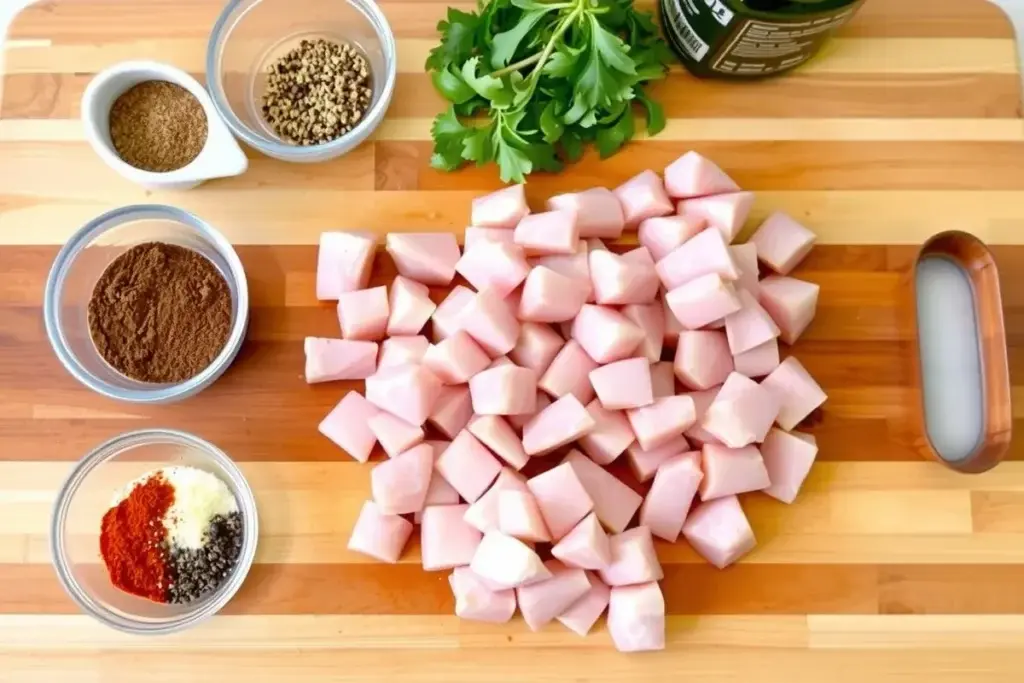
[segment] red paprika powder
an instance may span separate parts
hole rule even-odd
[[[135,486],[127,497],[104,515],[101,528],[100,549],[112,583],[123,591],[159,602],[167,602],[170,579],[166,558],[167,552],[165,543],[166,531],[162,521],[165,514],[175,500],[175,489],[161,476],[155,476]]]

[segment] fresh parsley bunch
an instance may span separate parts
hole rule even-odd
[[[426,65],[435,87],[452,105],[435,119],[431,130],[435,145],[431,161],[433,167],[451,171],[470,161],[480,165],[496,160],[503,182],[521,182],[534,170],[558,171],[565,160],[574,161],[581,156],[585,143],[595,143],[602,159],[613,154],[634,135],[634,102],[646,109],[647,133],[653,135],[665,127],[663,108],[644,94],[645,83],[664,77],[671,54],[659,36],[651,14],[634,9],[632,0],[483,0],[475,13],[448,8],[447,18],[438,24],[442,42],[430,52]]]

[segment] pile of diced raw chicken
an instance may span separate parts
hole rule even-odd
[[[318,299],[337,300],[341,339],[306,338],[306,381],[365,380],[365,395],[350,391],[319,425],[321,433],[363,463],[378,442],[389,457],[372,469],[372,499],[364,503],[348,547],[384,562],[397,562],[418,523],[424,571],[448,571],[458,617],[493,622],[509,621],[517,608],[534,631],[555,619],[584,636],[607,607],[608,629],[616,647],[624,652],[664,648],[665,606],[654,536],[674,544],[681,536],[714,566],[725,568],[755,547],[755,536],[736,495],[759,490],[787,504],[794,500],[818,453],[813,436],[793,430],[827,399],[824,392],[793,355],[780,362],[779,341],[793,345],[814,317],[819,287],[788,275],[813,246],[814,235],[787,215],[773,213],[746,244],[731,245],[755,201],[713,162],[691,151],[658,174],[647,170],[614,190],[599,188],[549,198],[545,212],[531,213],[520,184],[474,200],[463,252],[451,233],[390,233],[385,246],[400,272],[389,287],[367,288],[376,247],[374,235],[333,231],[321,236],[317,278]],[[619,238],[636,230],[640,246],[618,254],[602,242]],[[626,484],[605,467],[622,457],[641,486]],[[435,305],[427,287],[449,287],[458,274],[465,280]],[[759,262],[774,274],[759,279]],[[431,441],[424,426],[445,438]],[[527,479],[520,470],[541,472]]]

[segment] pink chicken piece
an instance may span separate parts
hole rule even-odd
[[[403,335],[418,335],[437,308],[429,296],[429,291],[427,287],[413,280],[397,275],[391,286],[389,305],[390,312],[386,332],[388,336]]]
[[[621,652],[658,651],[665,649],[665,601],[659,585],[655,582],[644,584],[611,588],[608,611],[608,629],[616,649]]]
[[[666,290],[673,290],[698,278],[711,274],[718,274],[723,280],[734,281],[739,278],[739,271],[733,259],[726,242],[721,233],[715,230],[706,229],[673,250],[656,263],[656,271]]]
[[[646,248],[640,246],[641,252],[618,255],[606,250],[594,250],[589,253],[589,268],[594,299],[596,303],[608,305],[644,304],[653,302],[657,296],[659,284],[654,262]]]
[[[654,217],[670,215],[673,211],[673,205],[666,192],[661,178],[654,171],[645,170],[613,190],[623,209],[623,215],[627,229],[634,229],[644,220]]]
[[[349,550],[361,553],[383,562],[393,564],[397,562],[413,530],[413,524],[401,516],[383,513],[374,501],[366,501],[362,507],[347,545]]]
[[[423,357],[422,364],[443,382],[448,385],[464,384],[491,364],[491,359],[466,331],[460,330],[429,347]]]
[[[785,344],[794,345],[814,318],[820,289],[819,285],[789,277],[777,276],[769,276],[759,283],[759,301],[780,329],[780,337]]]
[[[463,499],[471,503],[479,499],[498,476],[502,468],[500,463],[468,430],[463,430],[455,438],[449,446],[441,455],[434,466],[437,472],[447,480]]]
[[[777,420],[779,425],[785,430],[790,431],[828,399],[825,393],[796,357],[790,356],[762,381],[761,386],[777,398],[779,405]]]
[[[499,505],[500,493],[504,491],[512,491],[529,492],[525,477],[509,467],[503,467],[494,483],[486,492],[470,505],[464,516],[466,522],[483,533],[493,530],[498,530],[499,524]]]
[[[704,218],[710,226],[720,231],[727,242],[732,242],[742,229],[749,215],[754,203],[754,194],[750,192],[736,192],[683,200],[677,204],[677,213],[681,215],[688,215]]]
[[[322,300],[337,300],[342,293],[364,289],[368,286],[376,249],[376,238],[372,233],[358,232],[325,232],[320,235],[316,281],[317,299]]]
[[[593,296],[589,262],[589,247],[586,241],[581,240],[577,245],[575,253],[569,254],[561,254],[540,256],[528,259],[533,267],[545,267],[575,281],[579,286],[587,292],[587,302],[592,301]]]
[[[590,358],[600,364],[612,363],[630,357],[640,344],[643,338],[643,331],[635,324],[619,312],[609,307],[585,304],[572,324],[572,338],[577,341]]]
[[[408,364],[386,368],[367,378],[366,383],[366,399],[378,407],[416,426],[422,426],[432,413],[443,386],[441,380],[421,365]]]
[[[522,368],[510,363],[487,369],[470,378],[469,385],[474,411],[477,415],[514,415],[534,412],[537,387],[537,374],[527,368]]]
[[[537,266],[530,270],[524,285],[518,311],[518,320],[542,323],[553,323],[571,320],[578,314],[588,297],[590,289],[576,280],[543,266]]]
[[[705,390],[722,383],[734,370],[734,362],[729,350],[726,335],[718,331],[693,330],[681,332],[677,344],[674,365],[675,374],[683,385],[691,389]]]
[[[475,295],[459,312],[456,326],[468,332],[492,358],[506,354],[514,348],[519,336],[520,324],[502,297],[496,291],[484,290]]]
[[[471,419],[467,429],[482,443],[508,464],[517,470],[521,470],[530,458],[523,449],[523,444],[509,423],[500,416],[492,415],[481,415]]]
[[[491,586],[504,589],[516,588],[550,578],[551,573],[534,550],[521,541],[493,529],[485,533],[470,564],[470,568],[482,579]]]
[[[742,309],[725,317],[725,328],[730,350],[733,355],[738,355],[777,338],[780,331],[768,313],[764,310],[751,293],[743,289],[738,289],[737,293]]]
[[[456,265],[456,271],[478,290],[491,289],[501,297],[505,297],[523,283],[530,269],[522,249],[518,245],[492,242],[484,242],[467,249]]]
[[[509,229],[513,229],[522,218],[529,214],[529,210],[526,199],[523,184],[516,184],[472,200],[471,223],[475,226]]]
[[[430,345],[429,339],[422,335],[413,336],[393,336],[383,340],[380,345],[379,359],[377,363],[377,370],[406,364],[419,364]]]
[[[662,297],[661,300],[665,319],[664,348],[675,348],[680,333],[684,328],[670,308],[668,304],[667,297]]]
[[[568,340],[552,361],[538,382],[538,387],[552,397],[557,399],[569,394],[573,395],[582,403],[589,403],[595,396],[588,374],[599,366],[576,340]]]
[[[641,305],[636,304],[624,306],[621,313],[641,330],[643,338],[637,350],[653,364],[660,361],[664,344],[665,326],[664,309],[661,302]]]
[[[367,462],[377,440],[369,425],[369,420],[382,411],[365,399],[363,395],[351,390],[319,424],[318,431],[343,449],[356,460],[363,463]]]
[[[378,349],[378,344],[374,342],[312,337],[306,337],[304,341],[305,365],[305,378],[307,383],[314,383],[343,380],[355,380],[364,379],[376,372]]]
[[[382,411],[369,419],[368,426],[389,457],[394,457],[423,442],[425,434],[421,427],[412,425],[386,411]]]
[[[534,456],[544,455],[585,435],[595,427],[595,422],[586,409],[573,395],[567,394],[534,416],[523,428],[523,447],[527,455]]]
[[[651,405],[627,410],[626,413],[632,430],[640,447],[645,450],[651,450],[662,446],[683,435],[683,432],[696,423],[696,407],[691,397],[683,395],[655,399]]]
[[[606,410],[596,398],[585,407],[595,424],[594,428],[578,440],[580,448],[595,462],[600,465],[608,465],[620,456],[635,441],[635,436],[626,417],[622,412]]]
[[[595,513],[591,512],[587,515],[557,543],[552,548],[552,555],[569,566],[585,569],[599,570],[608,566],[611,561],[611,555],[608,537]]]
[[[641,245],[647,248],[653,259],[657,262],[664,258],[674,250],[707,228],[707,222],[702,218],[694,216],[669,216],[650,218],[641,223],[638,230],[638,239]]]
[[[527,486],[536,499],[548,530],[553,541],[557,543],[577,525],[594,507],[593,501],[587,491],[572,465],[568,463],[563,463],[550,470],[527,480]]]
[[[652,534],[648,527],[640,526],[609,537],[611,561],[608,566],[599,570],[600,577],[606,584],[612,587],[639,584],[661,580],[664,575],[654,547]]]
[[[432,339],[436,342],[444,339],[461,329],[461,314],[473,300],[476,295],[470,288],[457,284],[437,307],[431,319],[433,330]]]
[[[434,466],[433,449],[425,444],[421,444],[376,465],[371,472],[371,485],[373,500],[383,514],[410,514],[420,511],[423,507]]]
[[[650,365],[646,358],[630,358],[602,366],[590,372],[590,381],[602,406],[607,410],[621,410],[651,405],[654,401],[650,370]]]
[[[577,450],[571,450],[562,463],[570,465],[593,502],[594,511],[601,523],[611,532],[618,533],[624,530],[642,503],[642,496]]]
[[[783,212],[777,212],[770,215],[749,240],[756,245],[758,258],[775,272],[786,276],[809,254],[816,240],[815,234]]]
[[[547,210],[562,210],[576,212],[579,235],[581,239],[594,237],[598,238],[619,239],[625,227],[625,219],[622,206],[613,192],[604,187],[598,187],[579,192],[562,194],[549,198],[547,202]]]
[[[743,307],[733,284],[722,280],[718,274],[709,274],[690,281],[670,291],[666,296],[666,302],[675,317],[685,329],[696,330],[738,311]]]
[[[743,244],[729,245],[729,252],[738,270],[739,276],[735,283],[735,287],[745,289],[756,297],[759,290],[758,283],[759,271],[756,244],[749,242]]]
[[[386,249],[391,256],[400,274],[426,285],[438,286],[450,284],[455,275],[455,267],[460,258],[460,250],[455,234],[450,232],[424,233],[401,233],[391,232],[386,237]]]
[[[464,515],[469,506],[463,504],[457,505],[429,506],[423,509],[421,527],[421,557],[423,569],[427,571],[436,571],[469,565],[482,539],[482,534],[464,521]]]
[[[790,505],[796,498],[815,461],[818,450],[816,443],[811,435],[796,432],[790,433],[774,428],[769,433],[760,449],[771,483],[764,491],[768,495]]]
[[[346,292],[339,295],[337,310],[342,335],[345,339],[377,341],[385,336],[389,315],[389,304],[386,286],[369,289]]]
[[[655,399],[676,395],[674,363],[671,361],[659,361],[651,364],[651,373],[653,394]]]
[[[483,243],[498,243],[510,245],[514,245],[514,234],[512,230],[501,228],[474,226],[467,226],[464,232],[464,252],[467,252],[474,247]]]
[[[579,238],[579,232],[576,212],[563,210],[555,210],[524,216],[514,229],[514,243],[523,248],[528,255],[561,254],[571,254],[575,251]]]
[[[586,575],[590,585],[589,591],[556,618],[559,622],[580,636],[586,636],[608,606],[610,595],[610,588],[603,583],[595,573],[588,571]]]
[[[672,457],[690,451],[690,446],[686,438],[681,435],[653,449],[647,450],[642,449],[638,443],[632,444],[627,450],[627,462],[636,479],[643,483],[651,480],[662,465]]]
[[[590,583],[583,569],[567,567],[556,560],[549,560],[543,564],[551,574],[549,578],[517,588],[517,601],[525,622],[532,631],[537,631],[560,615],[590,590]]]
[[[690,428],[686,430],[685,435],[688,439],[702,446],[708,443],[721,444],[721,441],[707,431],[702,427],[702,423],[707,410],[714,401],[722,386],[717,386],[707,390],[690,392],[686,394],[694,400],[697,412],[697,423]]]
[[[508,490],[498,493],[498,528],[503,533],[530,543],[549,542],[551,539],[534,496],[529,491]]]
[[[728,496],[699,504],[690,512],[683,526],[683,534],[694,549],[709,562],[720,569],[726,568],[751,550],[756,546],[756,539],[745,514],[736,496]]]
[[[540,323],[525,322],[521,325],[519,338],[516,345],[508,354],[511,361],[519,366],[532,369],[540,378],[548,368],[565,342],[550,326]]]
[[[776,338],[742,353],[737,355],[733,358],[735,371],[752,379],[770,374],[780,363],[779,347]]]
[[[427,421],[450,440],[466,427],[473,414],[471,396],[467,386],[444,386],[439,393],[432,410]]]
[[[504,417],[511,427],[521,433],[525,426],[535,415],[539,413],[552,403],[551,398],[547,394],[542,391],[538,391],[536,395],[535,407],[533,412],[515,415],[509,415]]]
[[[726,380],[714,401],[708,408],[703,418],[701,426],[725,445],[731,448],[741,448],[764,439],[779,413],[780,407],[780,400],[771,390],[734,371]]]
[[[724,446],[709,444],[703,447],[701,458],[704,478],[700,486],[700,496],[703,501],[764,489],[770,485],[769,475],[760,452],[754,445],[733,449]]]
[[[740,188],[718,165],[695,151],[690,151],[680,157],[666,167],[664,173],[666,191],[671,198],[684,199],[737,192]]]
[[[677,541],[690,508],[704,475],[701,468],[700,458],[697,453],[683,453],[675,456],[664,462],[658,470],[650,489],[640,509],[640,525],[648,527],[653,535],[672,543]]]
[[[457,491],[441,476],[435,472],[430,481],[424,503],[424,510],[431,506],[454,505],[460,503],[460,498]],[[427,441],[426,444],[432,448],[436,470],[436,461],[451,443],[447,441]],[[422,510],[414,515],[414,522],[418,524],[422,522]]]
[[[448,579],[455,601],[455,614],[460,618],[468,620],[492,623],[505,623],[511,620],[516,608],[515,592],[511,589],[496,591],[491,590],[482,579],[475,574],[469,567],[456,567]]]

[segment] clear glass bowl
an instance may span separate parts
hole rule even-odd
[[[258,535],[258,516],[252,492],[239,468],[224,452],[199,437],[175,430],[150,429],[125,433],[99,446],[77,463],[58,494],[52,515],[50,535],[51,556],[58,576],[66,591],[84,612],[110,627],[134,634],[164,634],[186,629],[215,614],[233,597],[243,582],[254,560]],[[101,521],[117,490],[151,470],[172,465],[197,467],[220,477],[236,496],[242,517],[244,532],[241,554],[233,571],[217,590],[187,605],[160,604],[122,592],[110,582],[99,548]]]
[[[228,240],[210,225],[191,214],[173,207],[160,205],[134,205],[111,211],[96,218],[74,234],[59,252],[48,277],[44,298],[44,318],[47,334],[54,351],[67,370],[84,385],[102,395],[127,402],[152,404],[169,403],[194,395],[211,384],[228,368],[240,349],[246,332],[249,305],[247,283],[242,264]],[[132,246],[149,241],[159,241],[193,249],[211,261],[228,283],[232,299],[232,327],[225,347],[212,363],[196,376],[179,383],[169,384],[144,383],[128,378],[114,369],[99,355],[88,331],[88,304],[96,283],[106,268],[114,259]]]
[[[208,45],[206,66],[207,86],[218,112],[234,133],[247,144],[270,157],[292,162],[320,162],[343,155],[366,140],[383,119],[394,92],[397,66],[395,40],[389,24],[377,4],[371,0],[229,0],[213,28]],[[280,138],[266,122],[261,113],[267,68],[301,41],[319,39],[347,42],[364,54],[370,64],[373,81],[371,106],[361,122],[350,132],[331,142],[310,146],[295,145]]]

